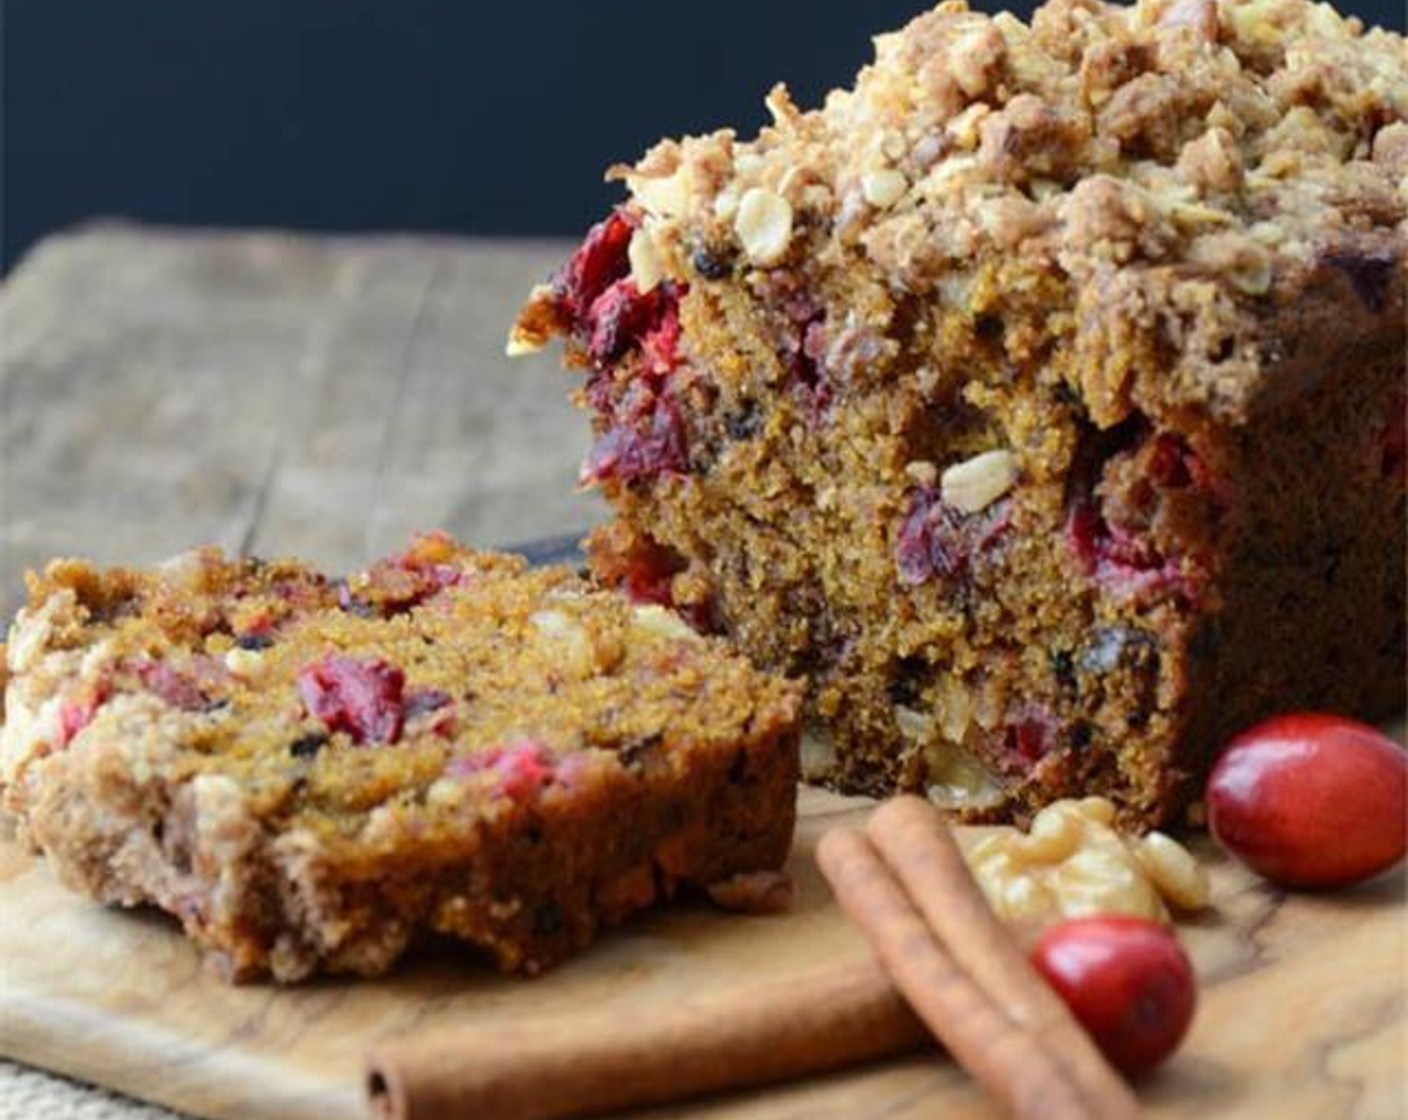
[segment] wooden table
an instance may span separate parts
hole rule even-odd
[[[415,239],[310,239],[275,235],[177,234],[104,226],[47,241],[16,271],[0,297],[5,356],[0,371],[0,607],[14,609],[22,570],[58,553],[81,553],[111,562],[148,563],[202,540],[260,553],[299,553],[344,570],[396,546],[414,529],[439,525],[481,544],[541,538],[588,526],[601,510],[572,486],[586,431],[567,403],[555,354],[510,364],[501,354],[504,331],[522,294],[562,256],[563,245]],[[43,867],[0,842],[0,1052],[213,1116],[320,1120],[357,1114],[356,1067],[368,1037],[446,1016],[487,1017],[582,1000],[675,998],[690,987],[782,975],[865,951],[820,884],[807,852],[824,823],[867,809],[808,792],[793,866],[802,888],[798,906],[782,919],[735,920],[696,910],[649,916],[552,976],[523,987],[443,960],[414,962],[385,981],[314,984],[292,991],[226,988],[198,973],[191,950],[166,923],[98,909],[59,890]],[[1183,931],[1203,983],[1203,1008],[1185,1052],[1142,1092],[1154,1117],[1393,1117],[1408,1115],[1408,937],[1400,873],[1343,896],[1284,897],[1203,846],[1217,882],[1217,910]],[[953,1065],[926,1055],[800,1085],[651,1113],[661,1117],[992,1118],[992,1109]],[[152,1120],[171,1115],[0,1061],[0,1115]]]
[[[263,554],[294,553],[344,571],[396,547],[415,529],[440,526],[477,543],[508,543],[587,527],[598,514],[597,504],[574,490],[587,430],[566,399],[567,381],[552,353],[511,361],[503,353],[508,325],[529,287],[564,258],[564,244],[414,238],[315,239],[278,234],[178,233],[105,226],[46,240],[15,270],[0,296],[0,607],[7,616],[17,603],[23,570],[55,555],[79,553],[107,562],[148,563],[201,541]]]

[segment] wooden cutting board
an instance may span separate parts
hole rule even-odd
[[[476,1021],[495,1022],[585,1005],[618,1006],[624,1016],[694,991],[796,976],[867,951],[833,904],[811,858],[817,838],[831,823],[863,821],[871,803],[804,789],[800,796],[801,820],[790,867],[800,887],[795,907],[782,917],[742,917],[688,904],[635,921],[555,973],[533,980],[503,979],[451,948],[433,950],[385,980],[326,981],[287,990],[266,986],[229,988],[201,971],[195,953],[168,921],[158,915],[107,910],[64,892],[46,867],[7,843],[0,849],[0,1053],[216,1120],[338,1120],[365,1116],[360,1081],[363,1053],[379,1037]],[[1398,1117],[1408,1114],[1408,941],[1402,873],[1389,874],[1349,892],[1286,896],[1228,862],[1204,838],[1195,847],[1213,870],[1216,906],[1203,918],[1180,928],[1201,978],[1201,1005],[1186,1048],[1140,1091],[1154,1117]],[[901,1120],[992,1117],[997,1113],[951,1061],[934,1051],[806,1082],[636,1114],[645,1117]]]

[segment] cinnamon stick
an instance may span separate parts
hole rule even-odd
[[[1120,1075],[1113,1069],[1058,995],[1045,983],[985,899],[947,825],[929,802],[914,796],[900,796],[884,804],[871,816],[866,830],[879,853],[917,907],[926,925],[960,967],[1012,1021],[1043,1043],[1073,1075],[1086,1099],[1103,1104],[1103,1115],[1134,1116],[1139,1112],[1136,1098]]]
[[[794,1078],[913,1049],[930,1037],[876,963],[867,959],[801,979],[688,997],[666,1011],[592,1010],[513,1024],[493,1023],[426,1036],[389,1040],[368,1058],[366,1085],[373,1113],[384,1120],[437,1120],[470,1115],[505,1120],[536,1120],[596,1114],[630,1106],[666,1102],[715,1090]]]
[[[844,910],[863,928],[887,973],[916,1012],[963,1066],[1019,1120],[1090,1120],[1097,1116],[1075,1082],[1040,1041],[1011,1019],[961,967],[934,936],[866,836],[852,829],[837,829],[823,836],[817,857]]]
[[[680,1099],[697,1094],[814,1074],[916,1048],[933,1034],[1017,1117],[1047,1120],[1124,1120],[1138,1116],[1138,1103],[1054,994],[1045,986],[987,905],[951,837],[931,806],[916,798],[901,798],[876,810],[869,836],[844,828],[825,835],[816,854],[842,905],[869,934],[879,959],[841,966],[807,978],[693,996],[665,1010],[597,1009],[506,1025],[497,1023],[387,1041],[368,1058],[367,1091],[373,1114],[385,1120],[440,1120],[461,1115],[510,1120],[552,1120]]]

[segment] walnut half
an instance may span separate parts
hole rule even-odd
[[[966,855],[971,869],[993,908],[1006,922],[1033,923],[1104,913],[1124,913],[1168,922],[1170,907],[1187,912],[1207,906],[1210,892],[1207,872],[1187,849],[1161,832],[1126,838],[1113,828],[1114,805],[1105,798],[1089,797],[1057,801],[1038,812],[1028,832],[1007,828],[981,839]]]

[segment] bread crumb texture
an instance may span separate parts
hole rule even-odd
[[[599,928],[679,889],[778,867],[790,842],[797,761],[797,693],[661,609],[593,590],[566,569],[529,570],[520,558],[471,551],[434,533],[366,572],[336,581],[299,562],[226,558],[213,549],[186,553],[152,571],[102,570],[67,559],[30,578],[30,599],[10,630],[0,776],[5,806],[67,884],[111,904],[154,904],[172,913],[227,977],[296,980],[320,970],[374,974],[387,969],[419,933],[462,937],[507,969],[534,972],[587,943]]]

